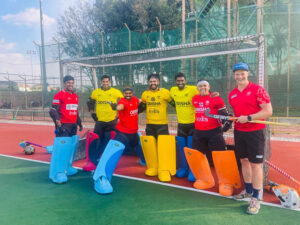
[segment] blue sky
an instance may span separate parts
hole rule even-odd
[[[34,51],[38,50],[34,47],[33,40],[40,44],[40,33],[39,10],[39,0],[0,0],[0,81],[4,79],[2,73],[32,74],[30,55],[27,54],[28,50]],[[46,43],[53,42],[51,37],[56,37],[57,29],[57,22],[59,18],[69,6],[76,5],[80,2],[93,2],[93,0],[43,0],[44,25],[45,41]],[[34,75],[40,75],[40,71],[38,54],[32,56],[33,71]]]

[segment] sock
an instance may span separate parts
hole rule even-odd
[[[246,192],[248,193],[252,193],[253,191],[252,183],[245,183]]]
[[[259,191],[261,190],[257,189],[254,189],[253,187],[253,197],[258,199],[259,195]]]

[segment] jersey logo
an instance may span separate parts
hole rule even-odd
[[[250,96],[251,95],[251,91],[248,91],[246,94],[246,96]]]
[[[155,97],[153,97],[152,96],[151,101],[155,101]]]
[[[186,93],[185,95],[187,98],[188,94],[188,93]]]
[[[206,105],[210,105],[208,104],[210,103],[208,99],[205,103]]]
[[[66,104],[66,110],[77,110],[78,106],[77,104]]]
[[[70,96],[69,98],[68,96],[67,100],[71,100]]]
[[[231,96],[231,99],[235,98],[236,96],[237,98],[237,94],[235,94]]]
[[[160,97],[158,94],[157,98],[159,99]]]

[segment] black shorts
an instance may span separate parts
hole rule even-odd
[[[150,136],[154,136],[157,140],[158,135],[169,135],[168,126],[168,124],[146,124],[146,130],[145,128],[146,135]]]
[[[101,121],[97,121],[94,128],[94,133],[98,134],[101,141],[104,137],[104,133],[108,132],[115,131],[116,123],[117,125],[117,120],[112,120],[114,121],[105,122]]]
[[[77,124],[75,123],[61,123],[61,128],[56,128],[57,133],[56,131],[55,134],[56,132],[56,137],[73,137],[71,136],[76,135],[77,131]]]
[[[248,132],[238,131],[239,130],[234,130],[235,147],[237,155],[240,159],[247,158],[252,163],[263,163],[264,159],[265,140],[264,129],[260,130]]]
[[[200,151],[204,154],[211,153],[211,151],[223,150],[227,149],[226,148],[225,142],[223,137],[223,133],[220,127],[210,130],[199,130],[195,129],[194,131],[192,143],[192,148]]]
[[[195,128],[194,127],[194,123],[186,124],[184,124],[178,123],[177,132],[177,136],[184,137],[186,138],[188,136],[192,136]]]
[[[114,140],[118,141],[124,144],[125,145],[124,154],[127,155],[137,155],[136,150],[137,145],[138,147],[139,141],[139,135],[136,133],[132,133],[130,134],[121,132],[117,130],[116,133],[116,137],[115,135]]]

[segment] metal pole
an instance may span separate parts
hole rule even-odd
[[[182,0],[182,44],[185,44],[186,41],[185,36],[185,19],[186,15],[185,13],[186,7],[185,0]],[[185,61],[183,58],[182,63],[182,67],[183,67],[182,71],[185,72]]]
[[[8,80],[9,84],[9,90],[10,102],[11,108],[13,108],[13,104],[12,89],[11,80],[10,79],[8,71],[7,73],[7,77],[3,77],[7,80]]]
[[[195,24],[195,41],[198,42],[198,21],[196,12],[194,9]],[[197,82],[198,78],[198,73],[197,75],[198,71],[197,69],[198,67],[198,60],[196,57],[195,62],[195,82]],[[193,5],[192,2],[191,4]]]
[[[96,68],[94,67],[92,67],[93,77],[94,81],[94,85],[95,89],[98,89],[98,85],[97,78]]]
[[[19,76],[23,81],[24,79],[25,87],[25,109],[27,109],[28,105],[27,89],[27,83],[26,76],[23,77],[19,75]]]
[[[60,86],[62,90],[63,88],[63,74],[62,67],[61,58],[60,43],[58,40],[53,37],[53,40],[57,43],[58,51],[59,68],[60,72]]]
[[[129,33],[129,51],[131,51],[131,32],[127,24],[128,23],[124,23],[124,24],[127,29]],[[133,85],[132,80],[132,64],[130,64],[129,67],[129,81],[130,85]]]
[[[41,89],[43,90],[42,81],[43,74],[42,71],[43,71],[42,67],[42,63],[41,50],[41,46],[34,41],[32,42],[38,47],[39,51],[40,67],[40,77],[41,75],[40,80]],[[44,108],[44,96],[43,94],[41,95],[42,101],[42,105]]]
[[[288,5],[288,41],[287,58],[288,65],[287,72],[287,109],[286,116],[289,117],[290,99],[290,47],[291,29],[291,3],[289,0]]]
[[[101,37],[101,43],[102,57],[104,54],[104,43],[103,32],[101,32],[97,27],[96,30],[100,35]],[[105,73],[105,67],[104,66],[102,67],[103,73],[104,75]]]
[[[43,104],[43,108],[45,107],[45,103],[44,105],[47,95],[47,81],[46,72],[45,57],[44,40],[43,20],[42,2],[42,0],[40,0],[40,20],[41,38],[41,58],[42,64],[43,88],[43,99],[44,97]]]
[[[227,37],[230,38],[231,36],[231,0],[227,0]],[[228,53],[227,58],[227,89],[228,93],[225,94],[228,94],[230,90],[231,88],[231,63],[230,56]]]
[[[160,46],[158,47],[163,47],[162,42],[162,27],[160,21],[158,17],[156,17],[156,20],[159,26],[159,40]],[[162,71],[162,62],[160,62],[160,74]]]

